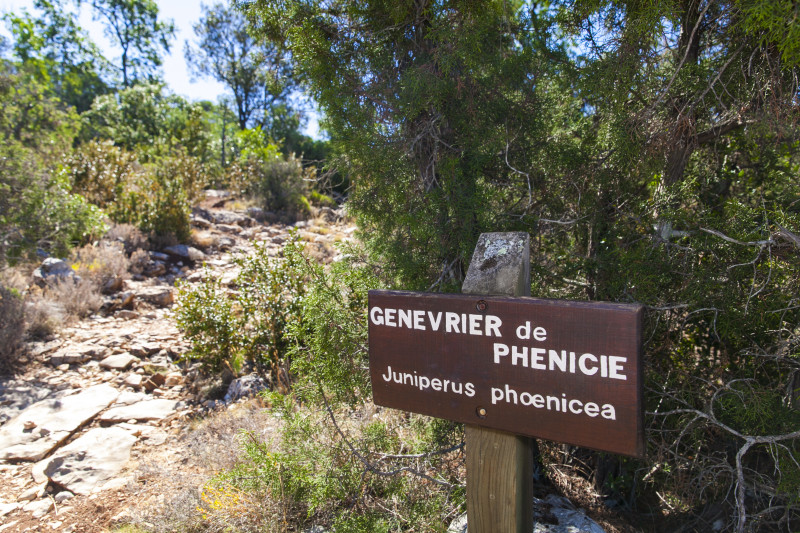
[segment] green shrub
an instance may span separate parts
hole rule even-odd
[[[81,194],[90,202],[103,208],[111,207],[124,190],[127,183],[134,179],[135,175],[141,171],[137,156],[114,145],[112,141],[106,141],[100,142],[93,140],[82,145],[67,159],[66,167],[75,191]]]
[[[228,294],[214,277],[208,274],[197,289],[185,284],[179,287],[176,315],[178,324],[193,344],[187,358],[200,361],[208,370],[217,371],[227,362],[237,370],[244,361],[254,364],[261,372],[272,371],[275,378],[286,380],[289,363],[285,334],[287,327],[300,321],[300,311],[305,290],[303,275],[296,262],[302,260],[298,250],[301,245],[297,237],[293,236],[285,247],[286,259],[270,257],[269,250],[262,244],[257,244],[253,252],[247,256],[235,259],[241,270],[235,282],[238,289],[235,294]]]
[[[241,312],[240,332],[243,336],[243,343],[246,359],[253,362],[263,369],[276,370],[282,366],[287,371],[291,363],[287,349],[290,343],[286,337],[287,327],[302,323],[301,310],[306,290],[303,272],[298,267],[301,257],[302,244],[297,236],[293,235],[284,248],[284,259],[271,258],[267,247],[258,243],[251,254],[236,261],[242,268],[237,278],[238,294],[237,299]]]
[[[211,527],[232,522],[232,514],[241,517],[240,501],[260,501],[259,516],[251,516],[251,527],[269,531],[304,530],[315,524],[336,531],[366,532],[379,531],[445,531],[449,517],[464,506],[463,456],[458,445],[464,438],[460,425],[396,411],[375,409],[371,404],[366,345],[367,290],[386,286],[383,269],[374,263],[356,246],[345,247],[343,259],[326,269],[309,259],[299,246],[287,246],[285,268],[295,270],[294,277],[305,282],[305,294],[297,300],[300,316],[289,322],[283,337],[291,342],[292,394],[269,393],[267,398],[282,424],[274,442],[264,441],[259,431],[242,434],[242,456],[235,467],[214,478],[203,490],[207,497],[203,512]]]
[[[219,280],[207,271],[203,282],[196,288],[184,283],[178,285],[178,290],[175,309],[175,315],[178,326],[191,341],[192,348],[184,357],[201,362],[204,368],[209,371],[219,371],[226,362],[232,366],[238,366],[240,354],[239,345],[240,340],[237,334],[237,319],[234,314],[234,303],[222,287]]]
[[[278,212],[283,211],[297,216],[306,214],[311,210],[305,195],[307,189],[302,166],[300,160],[291,155],[288,159],[274,158],[268,160],[250,157],[245,161],[244,166],[251,179],[249,191],[261,201],[265,209]]]
[[[38,154],[18,144],[9,142],[0,144],[0,266],[31,254],[37,248],[42,248],[54,255],[65,255],[72,246],[99,236],[105,231],[104,214],[99,208],[90,204],[80,195],[73,192],[68,176],[43,163]]]
[[[335,200],[330,196],[326,195],[315,190],[312,190],[310,194],[309,199],[312,204],[317,206],[324,207],[336,208],[337,204]]]
[[[319,401],[318,384],[323,384],[333,400],[359,405],[368,399],[371,393],[368,374],[366,312],[368,290],[387,286],[383,268],[370,260],[362,249],[352,246],[344,246],[342,259],[330,265],[329,269],[302,256],[302,250],[295,248],[285,252],[291,263],[299,267],[303,278],[307,280],[301,320],[289,325],[293,361],[292,368],[298,386],[303,389],[303,394]]]
[[[174,235],[180,242],[188,239],[191,233],[190,218],[191,209],[184,182],[181,176],[177,176],[171,172],[172,168],[169,163],[155,164],[129,182],[109,211],[113,220],[118,223],[129,223],[138,226],[142,231],[151,232],[159,236]]]
[[[79,148],[67,162],[65,171],[69,176],[74,187],[93,203],[106,209],[114,222],[132,224],[147,232],[151,232],[159,236],[173,235],[180,241],[184,241],[190,236],[190,202],[199,196],[206,183],[204,167],[197,158],[190,156],[184,149],[179,148],[164,156],[153,158],[152,162],[145,165],[140,164],[137,155],[116,146],[110,141],[98,142],[92,141]]]
[[[259,128],[238,132],[236,139],[240,154],[238,158],[227,170],[227,186],[236,193],[255,197],[266,210],[285,213],[296,218],[309,217],[311,210],[307,196],[309,189],[307,184],[314,180],[314,168],[303,169],[301,160],[293,155],[284,158],[281,154],[278,146],[268,140]]]
[[[242,434],[242,457],[235,467],[212,480],[206,488],[227,487],[227,494],[243,494],[249,499],[261,501],[263,510],[261,521],[280,531],[277,524],[290,530],[304,530],[313,525],[327,527],[334,531],[369,533],[376,531],[446,531],[448,515],[464,503],[464,492],[458,481],[459,453],[424,456],[425,447],[419,439],[411,437],[411,425],[424,426],[428,423],[423,417],[412,416],[410,421],[400,413],[382,413],[378,422],[363,411],[331,410],[347,433],[333,422],[327,410],[297,403],[292,397],[271,393],[268,398],[282,422],[280,433],[274,442],[265,442],[257,432]],[[225,517],[221,510],[208,509],[208,518],[215,521]],[[418,456],[407,459],[379,459],[399,453]],[[414,472],[423,473],[432,479],[417,476]]]

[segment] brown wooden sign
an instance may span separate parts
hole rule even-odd
[[[374,400],[376,404],[495,429],[637,457],[644,456],[641,347],[642,307],[637,305],[546,300],[534,298],[415,293],[395,291],[369,291],[369,359]]]

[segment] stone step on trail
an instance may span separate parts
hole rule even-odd
[[[139,402],[129,405],[117,407],[113,407],[100,415],[99,420],[106,423],[125,422],[132,420],[143,421],[160,420],[167,417],[177,410],[180,402],[176,400],[160,399],[153,399]]]
[[[132,445],[139,439],[126,430],[118,427],[96,428],[91,429],[74,441],[60,449],[50,458],[44,468],[44,474],[55,484],[75,494],[87,495],[116,477],[130,459]]]
[[[69,437],[72,433],[91,420],[101,411],[113,403],[119,397],[119,391],[108,384],[98,384],[73,395],[56,398],[49,398],[36,403],[24,410],[0,428],[0,460],[11,461],[39,461]]]

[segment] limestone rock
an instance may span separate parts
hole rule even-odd
[[[180,259],[193,262],[202,261],[205,257],[204,253],[196,248],[182,244],[166,247],[165,252]]]
[[[144,357],[149,356],[158,352],[161,350],[161,344],[154,342],[139,342],[141,343],[134,344],[129,347],[129,352],[134,355],[140,357]]]
[[[44,470],[47,465],[48,459],[43,459],[33,465],[31,469],[31,476],[35,483],[39,484],[47,482],[47,477],[44,473]]]
[[[143,377],[139,374],[131,374],[126,377],[123,383],[127,386],[137,390],[142,387]]]
[[[154,399],[140,402],[127,406],[113,407],[100,415],[100,420],[104,422],[125,422],[131,420],[143,421],[152,420],[160,420],[170,415],[177,409],[179,402],[175,400],[161,399]]]
[[[116,312],[114,316],[121,319],[128,320],[139,318],[140,315],[137,312],[125,309]]]
[[[212,222],[218,225],[237,225],[241,227],[248,227],[254,225],[255,221],[251,218],[245,215],[244,215],[230,211],[220,210],[207,212]]]
[[[43,287],[50,284],[68,279],[74,280],[77,277],[74,271],[66,261],[56,258],[47,258],[42,263],[33,273],[34,282],[38,285]]]
[[[70,491],[64,490],[65,491],[58,492],[54,497],[55,503],[60,504],[70,499],[74,498],[74,494]]]
[[[262,208],[253,206],[247,208],[246,211],[248,216],[257,221],[262,222],[266,219],[265,212]]]
[[[230,384],[223,400],[227,403],[235,401],[241,398],[254,395],[260,391],[267,389],[267,383],[259,376],[255,374],[252,374],[233,380]]]
[[[20,506],[15,503],[0,503],[0,518],[16,510]]]
[[[242,227],[236,225],[226,224],[219,224],[215,227],[220,231],[231,234],[237,234],[242,231]]]
[[[144,401],[148,400],[149,398],[146,394],[142,393],[129,391],[126,391],[121,393],[112,407],[124,406],[125,405],[130,405]]]
[[[45,473],[53,482],[75,494],[87,495],[96,488],[115,478],[129,460],[131,449],[137,438],[123,429],[112,427],[91,429],[79,438],[56,452],[50,459],[45,469]]]
[[[109,294],[121,291],[124,285],[124,279],[120,276],[115,276],[105,282],[102,288],[102,292],[105,294]]]
[[[0,460],[15,460],[38,461],[55,448],[76,430],[116,400],[120,393],[110,385],[100,384],[88,388],[77,394],[58,398],[45,399],[30,406],[0,428]],[[38,427],[33,430],[25,430],[24,426],[27,421],[34,421]]]
[[[174,387],[178,385],[182,385],[185,381],[184,376],[179,372],[172,372],[167,374],[165,379],[164,386],[169,388]]]
[[[200,216],[192,215],[191,220],[191,224],[199,228],[203,229],[207,229],[211,227],[211,222]]]
[[[137,289],[136,292],[136,297],[157,307],[166,307],[172,304],[174,300],[172,287],[162,286],[145,286]]]
[[[161,261],[152,261],[145,267],[144,271],[144,275],[148,277],[156,277],[164,275],[167,271],[165,263]]]
[[[143,386],[148,392],[152,392],[156,389],[160,387],[165,383],[166,379],[164,375],[160,373],[157,373],[152,375],[149,379],[144,382]]]
[[[17,502],[27,502],[32,501],[39,498],[44,494],[46,487],[46,483],[40,483],[26,490],[17,497]]]
[[[50,357],[50,363],[54,366],[59,366],[63,364],[80,364],[90,360],[102,352],[102,349],[96,346],[85,344],[63,347],[55,352]]]
[[[38,519],[43,517],[53,509],[54,505],[53,501],[48,498],[39,500],[33,501],[29,503],[23,507],[23,511],[31,512],[33,517]]]
[[[595,522],[584,514],[582,510],[576,510],[570,501],[565,498],[551,494],[544,499],[533,498],[534,514],[534,524],[533,533],[606,533],[603,529]],[[464,513],[453,521],[448,528],[447,533],[467,533],[467,514]],[[553,517],[557,523],[553,524]]]
[[[127,369],[133,364],[140,361],[138,358],[126,353],[113,355],[101,360],[99,364],[103,368],[122,371]]]
[[[8,382],[4,384],[0,383],[0,410],[0,424],[4,423],[29,406],[33,403],[44,399],[50,395],[52,391],[44,388],[32,387],[26,386],[12,382]]]
[[[541,529],[542,533],[570,533],[574,532],[597,533],[605,533],[605,531],[595,522],[584,514],[583,510],[576,509],[572,503],[565,498],[550,493],[543,501],[534,497],[534,509],[536,510],[542,506],[558,519],[558,526],[551,526],[547,529]]]
[[[329,207],[321,207],[318,212],[318,216],[324,220],[329,223],[335,223],[340,222],[343,218],[342,213]]]

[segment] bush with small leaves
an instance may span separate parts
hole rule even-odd
[[[199,361],[205,370],[212,372],[220,371],[226,364],[232,367],[239,366],[241,355],[233,298],[222,287],[220,281],[207,271],[203,282],[197,287],[193,287],[187,283],[179,283],[174,311],[178,326],[191,342],[191,349],[184,357],[190,360]]]
[[[302,276],[292,262],[296,255],[287,253],[287,259],[271,257],[268,247],[257,244],[252,254],[235,259],[241,270],[236,279],[236,294],[225,291],[218,280],[209,274],[197,289],[183,283],[179,288],[176,315],[179,326],[193,344],[187,358],[200,361],[209,371],[219,371],[226,363],[237,370],[244,361],[254,365],[263,373],[273,372],[273,377],[288,385],[287,372],[289,363],[285,333],[288,325],[300,320],[301,303],[305,291]],[[290,251],[302,245],[296,237],[292,237],[284,249]]]
[[[136,155],[115,145],[109,140],[100,142],[93,140],[80,146],[66,161],[66,167],[75,191],[83,195],[88,201],[102,208],[109,208],[122,193],[127,183],[131,181],[137,173],[141,172],[141,166]]]

